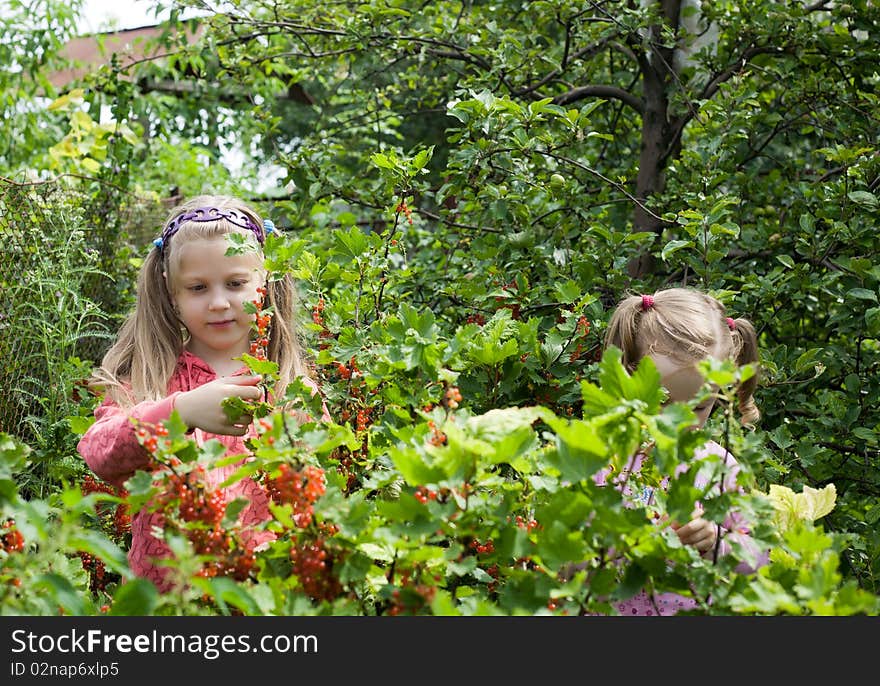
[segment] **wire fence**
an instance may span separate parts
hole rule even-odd
[[[166,207],[158,200],[140,198],[105,183],[70,177],[22,184],[0,176],[0,368],[0,430],[17,436],[27,442],[39,441],[40,417],[58,410],[63,404],[58,396],[68,392],[73,359],[81,370],[100,360],[116,329],[119,317],[128,311],[134,297],[134,259],[140,256],[164,218]]]

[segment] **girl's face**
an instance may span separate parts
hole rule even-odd
[[[686,403],[695,397],[705,382],[703,377],[697,369],[694,363],[687,363],[662,354],[654,353],[650,355],[661,376],[661,383],[668,392],[668,402],[679,402]],[[715,403],[715,397],[708,398],[693,408],[698,418],[697,428],[702,428],[710,415]]]
[[[257,289],[266,281],[261,259],[255,252],[226,256],[229,244],[224,235],[208,239],[199,239],[181,244],[177,249],[176,268],[169,275],[169,291],[180,318],[191,335],[186,348],[216,368],[227,367],[231,359],[249,351],[251,328],[255,316],[244,312],[243,302],[258,299]]]

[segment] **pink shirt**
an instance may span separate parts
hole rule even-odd
[[[188,351],[183,351],[168,385],[169,395],[162,400],[142,402],[128,408],[121,408],[106,398],[95,410],[96,420],[79,441],[78,451],[95,474],[106,482],[119,487],[138,470],[149,469],[150,454],[138,443],[132,418],[155,425],[169,418],[173,410],[175,398],[181,393],[198,387],[217,378],[215,371],[205,362]],[[161,590],[167,590],[171,583],[166,578],[168,570],[155,564],[155,559],[170,557],[171,551],[165,543],[150,532],[155,527],[163,528],[164,521],[160,512],[152,513],[143,508],[133,516],[131,527],[132,540],[128,558],[132,571],[138,576],[149,579]],[[245,497],[250,502],[240,513],[239,520],[244,529],[245,544],[251,549],[274,538],[273,532],[257,530],[254,526],[269,519],[269,499],[265,490],[251,478],[244,478],[221,491],[226,502]],[[200,446],[212,438],[225,445],[227,455],[243,454],[240,462],[207,470],[205,477],[207,488],[215,488],[232,474],[249,458],[245,440],[257,434],[252,424],[245,437],[214,434],[195,428],[193,436]],[[329,417],[325,408],[325,418]]]
[[[673,615],[679,612],[693,609],[698,605],[694,599],[674,593],[652,593],[642,590],[629,599],[614,603],[618,614],[632,616]],[[751,573],[768,561],[767,551],[760,551],[751,537],[749,528],[738,512],[730,512],[722,525],[720,535],[719,556],[729,555],[732,549],[731,541],[736,541],[747,550],[754,564],[741,560],[735,571],[742,574]],[[614,480],[632,506],[644,505],[649,506],[654,498],[654,488],[644,487],[640,493],[634,493],[627,479],[630,473],[639,473],[646,456],[639,452]],[[695,464],[712,454],[724,457],[726,467],[723,486],[724,492],[736,491],[743,492],[735,481],[739,466],[734,457],[715,441],[709,441],[694,452]],[[705,488],[709,482],[708,476],[700,469],[694,478],[694,485],[698,488]],[[610,471],[605,469],[594,477],[598,485],[604,485]],[[677,468],[676,475],[688,470],[688,465],[682,464]],[[712,559],[714,550],[703,554],[704,559]],[[719,483],[715,489],[721,494],[723,488]],[[668,478],[662,482],[663,489],[668,484]]]

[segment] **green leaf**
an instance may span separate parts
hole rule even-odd
[[[124,485],[129,494],[127,499],[132,512],[137,512],[144,504],[148,502],[154,493],[153,478],[151,473],[139,469],[135,474],[126,481]]]
[[[229,528],[235,525],[239,515],[250,502],[248,498],[238,497],[227,504],[223,519],[221,523],[224,528]]]
[[[130,573],[125,552],[103,534],[93,530],[86,530],[70,538],[70,545],[73,549],[81,550],[101,559],[110,570],[126,576]]]
[[[347,232],[340,230],[335,230],[333,233],[335,253],[350,259],[342,261],[346,262],[352,259],[356,260],[368,250],[369,246],[369,242],[367,238],[359,227],[355,226]]]
[[[32,451],[30,447],[20,440],[4,432],[0,432],[0,476],[11,476],[20,471],[26,466],[28,457]]]
[[[579,420],[569,421],[554,417],[546,417],[545,420],[557,435],[556,451],[550,451],[545,456],[546,461],[559,470],[563,479],[575,483],[589,478],[608,464],[608,445],[597,433],[592,423]]]
[[[876,444],[877,440],[877,433],[869,428],[863,427],[854,427],[852,430],[853,435],[862,440],[864,440],[872,444]]]
[[[583,413],[585,418],[593,417],[607,413],[613,410],[618,405],[617,398],[605,392],[590,382],[585,381],[581,381],[581,392],[583,403]]]
[[[581,287],[576,281],[568,280],[562,283],[558,283],[554,285],[554,289],[560,302],[571,303],[577,302],[580,298],[582,293]]]
[[[383,153],[375,153],[370,156],[370,162],[380,169],[395,169],[396,165],[394,161],[389,158],[389,156]]]
[[[251,414],[252,410],[251,403],[238,396],[225,397],[221,402],[221,406],[227,418],[233,423],[239,422],[243,416]]]
[[[241,359],[251,372],[255,375],[266,376],[274,378],[278,373],[279,367],[276,362],[269,360],[262,360],[244,352],[238,359]]]
[[[412,448],[402,448],[391,445],[388,449],[389,457],[408,485],[414,486],[437,483],[445,477],[444,470],[426,462],[426,456]]]
[[[777,525],[784,531],[794,526],[797,521],[803,521],[812,522],[828,514],[834,508],[836,501],[836,489],[834,484],[829,484],[821,489],[816,489],[804,485],[801,493],[796,493],[787,487],[775,484],[770,484],[768,496],[776,511],[776,517]]]
[[[95,417],[93,416],[69,416],[67,419],[68,424],[72,433],[76,435],[84,435],[88,429],[95,421]]]
[[[497,340],[486,337],[481,339],[479,343],[468,351],[473,360],[487,367],[494,367],[504,360],[519,354],[519,347],[517,341],[510,339],[500,344]]]
[[[865,191],[852,191],[847,194],[848,198],[854,202],[872,211],[877,210],[880,205],[877,196],[872,193]]]
[[[525,408],[514,408],[494,409],[484,414],[470,418],[467,422],[467,428],[476,437],[488,444],[493,452],[487,457],[492,464],[505,463],[514,464],[518,457],[524,454],[535,445],[537,436],[531,426],[536,420],[549,416],[550,412],[538,407],[527,407]]]
[[[685,240],[671,240],[663,248],[661,252],[661,258],[664,262],[674,253],[684,248],[690,248],[694,246],[693,241]]]
[[[86,608],[83,598],[77,589],[65,577],[55,573],[47,573],[37,577],[31,584],[31,590],[38,594],[42,591],[49,595],[54,603],[64,609],[66,614],[76,616],[84,615]]]
[[[794,368],[796,373],[800,373],[809,368],[813,367],[818,356],[825,351],[823,348],[812,348],[807,350],[798,357],[795,363]]]
[[[648,412],[654,413],[658,411],[665,396],[661,383],[661,377],[649,355],[641,359],[636,370],[631,377],[621,363],[622,353],[618,348],[611,346],[605,352],[599,365],[599,380],[602,391],[619,400],[640,400],[646,403]]]
[[[229,577],[216,577],[208,579],[198,577],[193,579],[193,584],[198,586],[207,594],[215,599],[222,613],[228,615],[227,603],[239,609],[247,615],[257,615],[261,614],[259,606],[246,590]]]
[[[775,256],[777,261],[778,261],[784,266],[789,269],[795,269],[795,264],[791,257],[787,255],[783,254],[779,254]]]
[[[878,299],[876,291],[862,288],[854,288],[847,292],[848,297],[876,302],[878,301]]]
[[[160,596],[154,584],[144,578],[134,578],[118,586],[113,596],[113,601],[108,614],[114,616],[151,616],[158,604]]]
[[[586,557],[586,550],[581,531],[577,529],[572,530],[569,526],[557,520],[552,520],[544,529],[537,545],[537,553],[541,560],[550,570],[557,571],[567,563],[581,561]]]
[[[865,321],[868,334],[873,337],[880,337],[880,307],[876,307],[870,308],[865,312]]]
[[[423,169],[433,156],[434,147],[433,145],[417,153],[410,163],[409,167],[411,172],[417,172]]]

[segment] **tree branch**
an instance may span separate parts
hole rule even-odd
[[[618,87],[602,85],[590,85],[573,88],[566,93],[553,98],[554,104],[563,105],[569,104],[590,97],[598,97],[617,100],[622,102],[628,105],[640,114],[643,113],[643,104],[641,100],[632,94]]]

